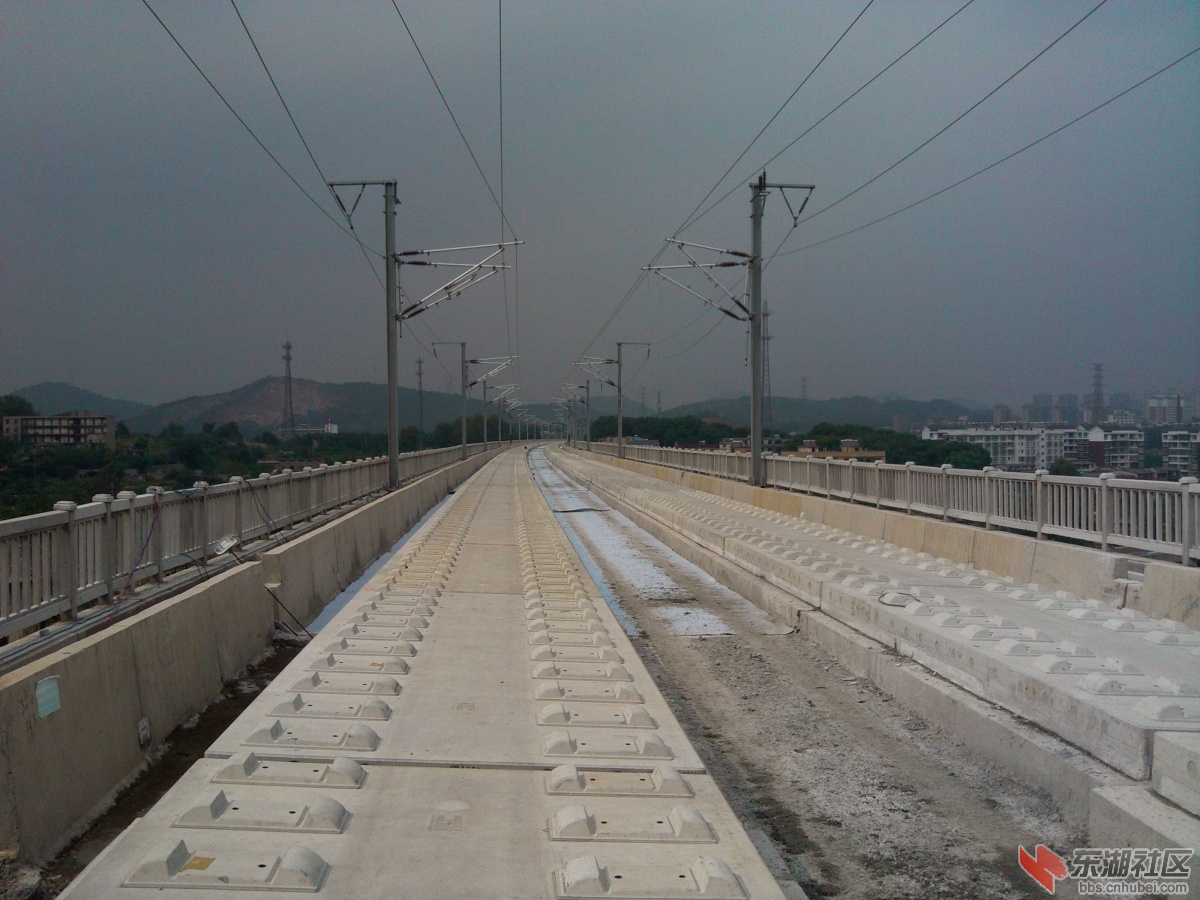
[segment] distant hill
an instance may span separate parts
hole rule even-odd
[[[229,392],[191,397],[156,406],[126,421],[132,432],[156,433],[174,422],[193,432],[205,423],[236,422],[244,434],[253,435],[265,430],[278,431],[282,426],[285,387],[283,377],[267,377]],[[293,378],[293,410],[297,425],[322,426],[330,420],[345,432],[385,432],[387,428],[386,413],[386,385],[358,382],[334,384]],[[460,410],[460,395],[426,391],[424,395],[424,423],[427,431],[439,422],[457,418]],[[418,391],[400,387],[397,395],[400,426],[418,425]],[[468,399],[468,414],[482,413],[482,400]]]
[[[118,420],[128,419],[150,409],[149,405],[132,401],[110,398],[63,382],[43,382],[11,392],[30,401],[40,415],[53,415],[67,411],[83,410],[102,415],[112,415]]]
[[[877,428],[892,428],[893,416],[900,415],[912,427],[919,426],[931,419],[952,421],[971,413],[971,409],[951,401],[938,399],[927,401],[892,398],[884,401],[862,396],[825,400],[807,400],[777,397],[772,399],[772,427],[789,432],[806,432],[820,422],[864,425]],[[664,411],[663,416],[694,415],[700,417],[714,417],[741,425],[749,425],[750,411],[750,397],[744,396],[738,398],[706,400],[677,407]]]
[[[615,415],[617,410],[616,396],[611,393],[600,396],[593,392],[590,402],[591,416],[593,420],[603,415]],[[560,413],[556,404],[530,404],[527,408],[535,415],[547,421],[554,422]],[[623,406],[623,414],[631,417],[655,415],[655,411],[649,407],[626,397]],[[584,406],[581,393],[581,400],[577,410],[581,418],[584,414]],[[664,411],[664,416],[673,414]]]
[[[29,400],[41,414],[50,414],[78,409],[111,415],[126,422],[133,432],[157,433],[170,424],[178,424],[190,431],[198,431],[204,423],[236,422],[246,436],[282,428],[285,379],[270,376],[229,392],[191,397],[154,406],[106,397],[65,383],[46,382],[12,392]],[[824,401],[773,397],[773,425],[785,431],[806,431],[819,422],[891,428],[894,415],[901,415],[913,428],[931,419],[952,421],[971,412],[966,406],[947,400],[917,401],[894,396],[885,400],[857,396]],[[386,385],[366,382],[325,383],[293,378],[293,408],[297,425],[321,426],[332,420],[342,432],[386,432]],[[664,410],[663,416],[715,417],[734,424],[749,425],[749,397],[715,398]],[[459,416],[459,394],[427,391],[424,395],[424,422],[426,430]],[[418,391],[400,387],[398,407],[400,426],[418,425]],[[592,393],[592,418],[616,413],[616,400],[611,392]],[[532,404],[526,409],[549,422],[560,414],[554,404]],[[654,410],[628,397],[624,412],[630,417],[655,415]],[[468,414],[475,415],[484,411],[479,396],[468,399]],[[488,410],[495,415],[494,402]]]

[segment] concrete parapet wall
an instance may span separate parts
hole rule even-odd
[[[499,451],[494,450],[464,460],[432,473],[397,491],[388,494],[305,535],[266,553],[262,557],[264,578],[292,616],[306,625],[317,617],[326,604],[355,580],[404,533],[454,488],[477,471]]]
[[[971,550],[971,563],[976,569],[993,571],[1004,577],[1011,577],[1024,584],[1034,581],[1032,575],[1037,542],[1024,537],[1004,532],[975,530]]]
[[[273,626],[272,600],[263,588],[260,563],[247,563],[52,655],[0,677],[0,781],[11,804],[0,803],[0,832],[7,848],[19,848],[22,857],[37,863],[47,860],[88,824],[145,766],[148,758],[139,738],[138,722],[145,717],[150,729],[149,747],[159,744],[174,727],[209,704],[220,693],[221,687],[266,646]],[[55,678],[61,708],[41,717],[37,697],[39,683],[49,686]]]
[[[264,584],[282,582],[280,597],[305,624],[452,489],[474,473],[498,450],[448,466],[267,554],[261,562],[247,562],[56,653],[0,677],[0,850],[18,850],[21,858],[39,864],[50,859],[102,812],[148,766],[149,754],[173,729],[219,697],[222,687],[268,646],[276,619],[284,618]],[[39,682],[44,689],[56,684],[61,708],[41,717],[37,699]],[[144,717],[149,727],[149,742],[140,741],[138,724]]]
[[[1200,629],[1200,569],[1183,567],[1177,564],[1163,563],[1147,563],[1145,567],[1144,582],[1135,602],[1128,604],[1149,616],[1157,618],[1170,618],[1183,623],[1194,629]]]

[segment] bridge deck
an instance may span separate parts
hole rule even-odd
[[[1028,584],[800,518],[796,518],[575,457],[554,456],[580,479],[597,481],[651,518],[778,586],[841,623],[918,662],[952,682],[1049,730],[1136,780],[1151,777],[1157,735],[1180,736],[1186,741],[1200,731],[1200,634],[1179,622],[1162,620],[1044,585]]]
[[[328,897],[711,898],[783,897],[534,484],[523,453],[511,451],[489,464],[441,508],[331,621],[158,804],[108,848],[61,897],[144,897],[146,887],[167,898],[246,890],[319,893]]]

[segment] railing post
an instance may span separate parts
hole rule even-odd
[[[876,500],[875,505],[877,509],[881,508],[882,488],[882,476],[881,463],[877,460],[873,461]]]
[[[305,519],[311,522],[314,514],[313,485],[313,468],[307,466],[302,470],[305,476]]]
[[[911,515],[913,502],[913,482],[915,462],[907,460],[904,464],[906,473],[905,478],[906,504],[906,513]]]
[[[97,494],[92,497],[93,502],[105,503],[104,532],[101,551],[101,565],[106,587],[106,595],[111,598],[114,592],[116,551],[116,526],[113,514],[112,507],[115,498],[110,494]]]
[[[1045,487],[1044,477],[1050,473],[1043,469],[1037,469],[1035,473],[1035,490],[1036,522],[1037,526],[1036,539],[1042,540],[1046,520]]]
[[[825,480],[825,497],[828,499],[833,497],[832,489],[831,474],[832,459],[828,456],[824,458]]]
[[[984,522],[985,530],[992,530],[992,524],[991,520],[994,506],[992,494],[993,479],[992,473],[997,471],[995,467],[989,466],[985,466],[983,470],[984,498]]]
[[[293,470],[290,468],[284,468],[280,473],[286,477],[284,484],[286,514],[285,527],[289,528],[293,527],[294,517],[293,476]]]
[[[1197,523],[1193,518],[1190,486],[1199,482],[1196,477],[1189,476],[1180,479],[1181,499],[1180,531],[1181,547],[1181,562],[1186,567],[1194,564],[1191,555],[1191,549],[1197,534]]]
[[[236,485],[236,491],[234,497],[235,508],[234,512],[235,528],[235,536],[238,546],[242,546],[244,525],[243,516],[243,495],[245,488],[245,479],[241,476],[232,476],[230,482]]]
[[[849,460],[847,463],[847,470],[849,474],[850,490],[849,502],[854,504],[856,495],[857,477],[856,464],[854,460]]]
[[[199,526],[196,530],[200,543],[199,548],[201,561],[207,564],[209,557],[209,520],[207,495],[209,483],[205,481],[196,481],[193,486],[200,494],[198,515],[199,521]]]
[[[155,574],[155,581],[161,584],[164,580],[164,557],[163,524],[165,511],[162,498],[164,491],[161,486],[149,486],[146,492],[154,496],[150,523],[152,551],[154,555],[156,569]],[[157,516],[153,513],[156,505],[157,509]]]
[[[1103,473],[1099,476],[1101,483],[1101,550],[1106,552],[1109,548],[1109,540],[1113,523],[1113,499],[1111,485],[1111,481],[1115,477],[1113,473]]]
[[[949,476],[949,471],[953,466],[949,463],[943,463],[941,466],[942,476],[941,480],[942,492],[942,520],[947,522],[950,505]]]
[[[132,587],[135,582],[136,573],[134,569],[137,563],[137,552],[141,547],[136,541],[135,531],[136,517],[135,501],[138,495],[133,491],[122,491],[117,494],[117,499],[128,502],[128,517],[122,558],[129,564],[129,580],[128,584]],[[115,597],[110,594],[110,602],[115,602]]]
[[[78,532],[76,517],[77,504],[71,501],[59,501],[54,504],[54,510],[66,512],[68,516],[65,546],[56,561],[58,574],[64,589],[65,596],[69,599],[70,609],[69,617],[73,621],[78,618],[78,596],[77,548]]]

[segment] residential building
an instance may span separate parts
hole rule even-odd
[[[727,452],[748,452],[750,448],[750,438],[726,438],[719,443],[719,450]],[[762,452],[779,454],[782,450],[783,439],[776,435],[764,435],[762,443]]]
[[[20,444],[43,445],[100,445],[112,448],[115,444],[115,420],[113,416],[94,415],[84,410],[52,416],[4,416],[0,425],[0,433],[6,439]]]
[[[1081,463],[1087,462],[1088,432],[1083,428],[1048,428],[1044,427],[1012,428],[980,427],[953,429],[934,429],[926,427],[921,434],[922,438],[928,440],[951,440],[983,446],[990,454],[993,466],[1006,471],[1032,472],[1038,469],[1049,469],[1055,460],[1062,458]]]
[[[1142,467],[1144,456],[1144,432],[1139,429],[1095,426],[1088,431],[1088,460],[1100,471],[1127,471]]]
[[[1180,387],[1167,390],[1146,392],[1144,400],[1144,416],[1147,424],[1159,425],[1184,424],[1195,421],[1200,421],[1200,388],[1185,390]]]
[[[1126,409],[1114,407],[1109,410],[1105,420],[1106,425],[1132,426],[1138,424],[1138,417],[1132,412]]]
[[[1171,477],[1193,477],[1200,476],[1200,430],[1175,430],[1164,432],[1162,437],[1163,445],[1163,464]]]

